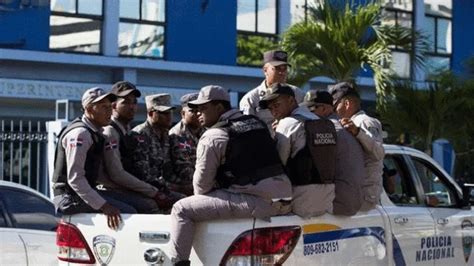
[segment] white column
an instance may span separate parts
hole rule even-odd
[[[119,13],[120,11],[119,0],[104,0],[103,10],[104,18],[102,30],[102,51],[104,56],[118,56],[118,44],[119,22]]]

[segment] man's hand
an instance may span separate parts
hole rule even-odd
[[[340,119],[340,122],[343,127],[350,132],[353,136],[357,136],[360,130],[360,128],[355,125],[351,119],[347,118],[344,118]]]
[[[100,209],[107,217],[107,221],[108,227],[114,230],[117,230],[122,220],[119,209],[106,202]]]
[[[272,128],[275,132],[278,125],[279,121],[280,120],[276,119],[272,122]]]
[[[174,203],[179,200],[185,197],[185,195],[177,192],[170,191],[169,193],[157,192],[157,193],[154,198],[157,203],[158,207],[162,210],[167,210],[171,209]]]

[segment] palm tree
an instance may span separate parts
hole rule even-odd
[[[393,79],[393,74],[389,67],[392,59],[390,47],[394,45],[401,47],[410,47],[414,39],[413,30],[396,26],[382,25],[381,5],[373,0],[366,5],[355,5],[348,3],[343,7],[326,0],[319,5],[311,7],[309,19],[292,25],[282,36],[282,48],[287,51],[294,67],[290,76],[290,81],[301,86],[314,76],[325,76],[337,81],[353,81],[360,71],[373,71],[374,80],[379,102],[389,95],[389,85]],[[422,63],[422,57],[415,55],[415,61]],[[416,45],[424,44],[417,41]]]
[[[382,120],[392,135],[397,136],[403,133],[409,133],[411,137],[412,145],[421,149],[431,156],[431,146],[433,141],[438,138],[445,138],[455,145],[456,151],[462,151],[472,145],[472,134],[474,127],[473,122],[467,119],[463,114],[471,114],[474,110],[474,87],[465,81],[460,81],[450,72],[438,73],[436,80],[431,83],[427,83],[427,87],[423,89],[418,88],[407,81],[394,83],[393,92],[393,97],[388,98],[385,108],[379,110]]]

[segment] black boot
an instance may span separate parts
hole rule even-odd
[[[189,260],[183,260],[181,261],[180,261],[174,264],[176,266],[189,266],[191,265]]]

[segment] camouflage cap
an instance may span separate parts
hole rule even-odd
[[[176,108],[171,105],[171,95],[167,93],[161,93],[159,94],[149,95],[145,97],[146,106],[147,110],[152,111],[154,111],[165,112]]]
[[[99,87],[94,87],[85,91],[82,97],[81,104],[82,102],[82,107],[85,108],[89,105],[95,103],[96,103],[108,97],[111,102],[115,101],[117,97],[115,94],[109,93],[108,93],[103,89]]]

